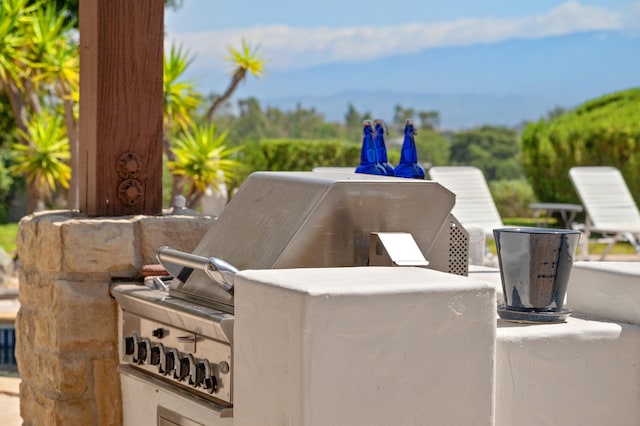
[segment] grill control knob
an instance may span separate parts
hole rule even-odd
[[[196,376],[194,382],[193,380],[193,385],[196,386],[200,386],[204,380],[204,372],[205,368],[203,363],[200,362],[196,364]]]
[[[165,335],[165,330],[162,328],[157,328],[152,331],[152,335],[157,338],[162,339]]]
[[[176,361],[180,358],[176,349],[170,349],[166,351],[164,363],[162,365],[162,371],[165,375],[171,373],[173,370],[174,372]]]
[[[124,357],[129,355],[133,356],[133,361],[136,362],[137,346],[138,346],[139,338],[137,334],[134,331],[131,335],[124,338],[124,348],[123,346]]]
[[[138,342],[137,346],[136,357],[137,360],[143,362],[146,357],[146,342],[142,341]]]
[[[161,349],[159,346],[155,346],[151,348],[149,361],[151,365],[159,365],[160,363],[160,357]]]
[[[210,394],[216,393],[218,392],[218,388],[217,379],[215,376],[210,376],[204,379],[204,387],[209,393]]]
[[[181,381],[188,377],[190,372],[190,367],[193,359],[191,355],[187,355],[187,356],[180,358],[179,363],[176,367],[176,371],[174,377]]]
[[[203,383],[206,377],[208,368],[208,362],[205,360],[204,362],[200,362],[195,365],[195,377],[191,378],[193,385],[197,387]],[[204,363],[206,362],[207,364]]]
[[[149,357],[151,348],[151,343],[148,338],[144,338],[138,342],[136,354],[136,359],[138,363],[143,364],[150,361]]]
[[[129,336],[124,338],[124,354],[127,355],[133,355],[135,350],[135,336]]]

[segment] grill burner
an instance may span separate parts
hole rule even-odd
[[[117,284],[111,290],[119,305],[120,325],[120,368],[124,390],[125,376],[149,377],[149,383],[161,383],[178,392],[188,392],[194,400],[206,400],[219,417],[228,416],[233,403],[233,277],[238,270],[255,269],[364,266],[388,262],[389,266],[412,264],[461,275],[467,275],[468,234],[451,214],[455,199],[454,195],[436,182],[357,174],[298,172],[259,172],[250,176],[191,255],[165,247],[158,249],[158,259],[174,278],[154,278],[155,288],[133,284]],[[410,252],[410,263],[392,258],[398,251]]]

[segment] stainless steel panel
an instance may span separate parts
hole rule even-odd
[[[123,395],[123,426],[156,425],[156,417],[162,417],[175,423],[178,418],[169,414],[171,413],[207,426],[229,426],[233,424],[233,408],[219,405],[214,402],[165,382],[128,365],[120,364],[117,369],[120,376]]]
[[[158,417],[158,426],[204,426],[203,424],[193,421],[189,419],[184,416],[160,406],[157,411]]]
[[[223,259],[241,270],[248,269],[363,266],[367,264],[371,232],[402,232],[411,233],[422,253],[428,253],[447,219],[455,201],[455,195],[434,181],[430,181],[358,174],[298,172],[257,172],[248,178],[194,251],[196,255]],[[233,298],[217,287],[200,271],[194,271],[186,282],[172,289],[172,293],[202,302],[212,300],[233,307]]]
[[[193,303],[172,297],[163,291],[153,290],[138,284],[119,283],[111,287],[111,293],[122,310],[134,312],[138,315],[200,334],[207,337],[224,342],[232,343],[233,335],[233,315],[205,306]]]
[[[445,222],[442,230],[434,241],[431,250],[425,255],[429,261],[428,268],[463,276],[467,276],[469,267],[469,233],[451,213]]]
[[[190,354],[196,362],[206,360],[214,365],[224,362],[229,366],[229,370],[224,373],[216,370],[215,375],[218,385],[218,392],[211,394],[202,388],[195,388],[173,378],[173,374],[165,375],[159,373],[159,366],[137,362],[134,356],[124,354],[121,347],[120,354],[121,362],[125,364],[135,364],[136,368],[146,371],[174,384],[182,386],[186,389],[208,398],[214,398],[230,404],[232,400],[232,372],[233,364],[230,344],[217,341],[195,333],[191,330],[187,330],[175,327],[171,325],[152,320],[125,311],[122,313],[121,328],[123,337],[135,335],[141,338],[149,339],[152,347],[160,343],[165,350],[176,349],[181,357]],[[162,337],[154,337],[154,331],[160,328],[164,331]]]
[[[427,267],[429,263],[419,249],[410,233],[388,232],[375,232],[371,234],[371,241],[369,253],[369,266],[408,266]]]

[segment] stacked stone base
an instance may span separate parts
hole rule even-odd
[[[19,291],[20,309],[16,321],[17,340],[16,357],[21,378],[21,415],[26,425],[119,425],[122,421],[120,387],[116,367],[118,362],[117,321],[117,305],[108,290],[113,279],[140,280],[141,266],[156,263],[155,252],[161,246],[166,245],[191,253],[211,225],[213,219],[205,216],[137,216],[114,218],[88,218],[72,212],[60,211],[31,215],[21,220],[17,240],[18,253],[21,264]]]

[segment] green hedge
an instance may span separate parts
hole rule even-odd
[[[589,101],[570,112],[560,116],[552,121],[541,120],[527,125],[522,136],[523,163],[530,182],[537,196],[541,200],[552,202],[579,202],[568,176],[569,169],[574,166],[613,166],[620,169],[637,203],[640,199],[640,89],[630,89]]]
[[[284,171],[298,171],[311,170],[315,167],[326,166],[357,166],[360,158],[360,146],[355,143],[344,142],[339,140],[312,140],[290,139],[264,139],[258,142],[253,164],[249,164],[255,170]]]
[[[524,179],[516,179],[514,180],[497,180],[489,182],[490,190],[494,201],[502,218],[522,218],[531,216],[530,204],[536,201],[536,199],[530,184]]]
[[[254,171],[309,171],[316,167],[351,167],[356,168],[360,161],[361,144],[339,140],[276,139],[263,139],[257,142],[246,143],[239,159],[246,167],[245,176]],[[389,160],[395,165],[399,160],[399,152],[389,151]]]

